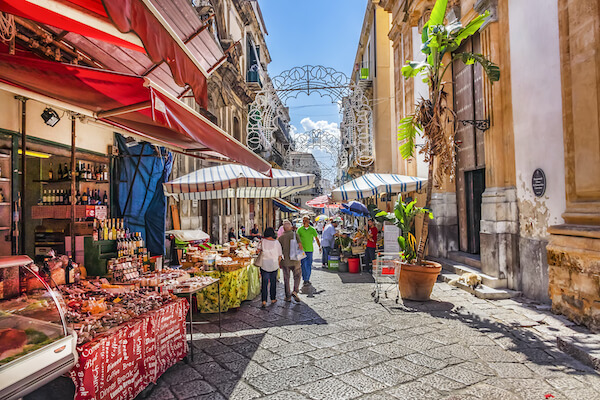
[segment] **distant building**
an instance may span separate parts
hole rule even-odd
[[[314,188],[296,194],[292,197],[292,201],[298,204],[302,207],[306,207],[305,203],[313,198],[323,194],[321,174],[320,166],[312,153],[305,153],[292,151],[288,154],[291,159],[292,170],[305,173],[310,173],[315,175],[315,184]]]

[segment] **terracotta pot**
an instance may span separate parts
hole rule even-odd
[[[399,282],[399,288],[402,299],[418,301],[425,301],[429,300],[434,285],[441,270],[441,264],[430,261],[424,261],[425,265],[416,265],[403,263],[401,267]]]

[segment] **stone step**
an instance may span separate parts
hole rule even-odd
[[[498,289],[494,288],[484,285],[480,285],[475,289],[462,283],[463,282],[458,282],[456,286],[472,294],[481,299],[493,300],[508,299],[520,296],[521,292],[511,290],[507,289]],[[456,274],[445,271],[441,272],[440,277],[444,282],[448,282],[453,279],[457,279],[461,276]]]
[[[596,334],[579,334],[581,335],[567,336],[558,336],[557,341],[558,347],[565,352],[573,357],[599,371],[600,371],[600,335]]]
[[[431,257],[432,260],[437,262],[441,264],[443,269],[450,273],[461,275],[465,273],[474,273],[481,276],[483,285],[493,288],[507,288],[507,279],[501,279],[485,274],[479,269],[456,261],[448,259],[442,258],[437,258]]]
[[[481,261],[481,257],[478,255],[457,251],[453,252],[448,252],[447,258],[456,262],[470,266],[482,270]]]

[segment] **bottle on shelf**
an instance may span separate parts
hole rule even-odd
[[[2,187],[1,189],[0,187],[0,203],[5,202],[5,197],[3,191]]]
[[[48,203],[47,192],[47,190],[44,190],[42,196],[42,204],[45,205]]]
[[[53,164],[51,161],[48,173],[48,180],[50,181],[54,180]]]
[[[98,241],[99,237],[98,230],[97,219],[94,219],[93,226],[93,230],[92,235],[93,241]]]
[[[63,164],[59,163],[58,172],[57,180],[59,180],[63,179],[64,175],[63,174],[62,165]]]
[[[103,223],[103,240],[108,240],[108,229],[107,220],[104,220]]]
[[[105,191],[102,199],[102,203],[100,204],[104,205],[108,205],[108,199],[107,192]]]
[[[65,164],[64,171],[65,177],[66,179],[70,179],[72,176],[72,172],[68,167],[66,162]]]
[[[103,177],[102,177],[104,181],[108,181],[108,168],[106,164],[104,164],[103,167]]]
[[[111,222],[111,226],[112,226],[111,230],[112,240],[114,240],[118,237],[117,236],[116,222],[114,218]]]

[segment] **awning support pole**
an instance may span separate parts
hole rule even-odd
[[[76,255],[75,223],[76,215],[76,180],[77,178],[75,173],[76,169],[76,116],[72,114],[71,117],[71,186],[71,197],[70,201],[71,205],[71,233],[71,252],[72,260],[76,261],[75,255]]]
[[[111,117],[133,112],[139,111],[145,109],[150,108],[152,104],[150,100],[138,103],[109,110],[99,112],[95,115],[99,119]]]
[[[21,230],[19,240],[19,250],[20,254],[25,254],[25,242],[26,244],[25,235],[26,230],[25,215],[25,207],[26,175],[26,154],[27,142],[26,119],[26,106],[27,98],[20,96],[16,96],[16,99],[21,102],[21,168],[20,206],[19,204],[20,213]]]

